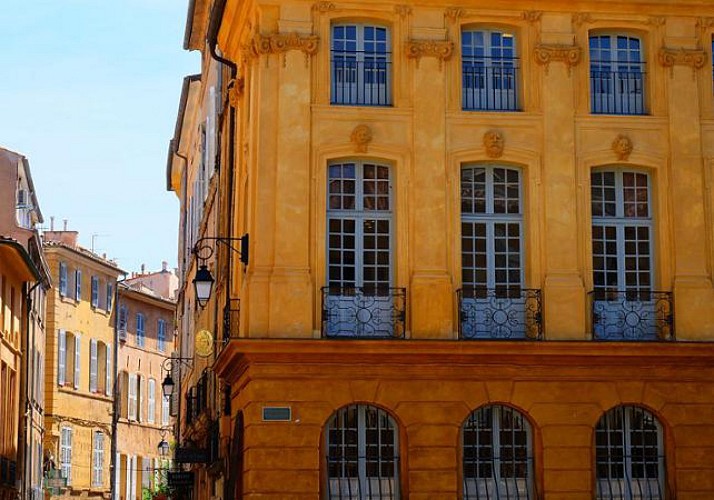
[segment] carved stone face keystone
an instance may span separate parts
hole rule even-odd
[[[505,140],[502,133],[496,130],[488,130],[483,137],[483,144],[487,155],[491,158],[500,158],[503,154],[505,144]]]
[[[356,127],[351,134],[350,138],[355,147],[355,152],[360,153],[366,153],[368,148],[369,143],[372,141],[372,132],[369,126],[363,124]]]
[[[623,134],[619,134],[614,140],[612,144],[612,149],[616,156],[618,160],[625,161],[629,159],[629,157],[633,150],[633,144],[630,138]]]

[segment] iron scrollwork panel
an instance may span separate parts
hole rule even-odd
[[[543,338],[542,325],[542,306],[541,291],[537,289],[509,288],[464,288],[457,291],[459,304],[460,320],[460,339],[482,339],[503,340],[515,339],[538,340]]]
[[[405,330],[406,304],[406,288],[333,287],[322,288],[322,333],[324,337],[387,338],[403,338]]]
[[[591,293],[593,333],[593,338],[599,340],[643,341],[674,340],[674,319],[672,292],[636,291],[613,291],[597,290]]]

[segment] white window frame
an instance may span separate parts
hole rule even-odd
[[[99,278],[93,275],[91,278],[91,305],[94,309],[99,307]]]
[[[90,356],[89,379],[89,389],[91,393],[96,393],[98,389],[98,344],[96,339],[90,339]]]
[[[111,346],[106,344],[105,348],[106,352],[106,360],[105,383],[105,395],[110,396],[113,394],[113,388],[112,383],[113,379],[111,367],[112,368]]]
[[[82,272],[80,269],[76,269],[75,272],[75,291],[74,298],[77,302],[81,301],[82,276]]]
[[[66,358],[67,354],[66,347],[66,332],[63,330],[58,330],[58,386],[64,386],[66,382]]]
[[[337,105],[370,106],[391,106],[393,102],[392,89],[392,47],[391,30],[388,26],[372,23],[339,22],[331,25],[330,65],[331,103]],[[385,40],[376,40],[368,40],[366,34],[369,29],[385,31]],[[385,45],[385,51],[376,50],[368,51],[364,49],[370,43],[376,45]],[[348,38],[347,29],[355,29],[355,38]],[[367,80],[385,78],[385,82],[371,83]],[[344,38],[339,38],[336,32],[340,29],[344,29]],[[348,44],[354,44],[354,49],[348,48]],[[344,44],[341,49],[339,44]],[[341,63],[342,67],[337,66]]]
[[[66,297],[68,292],[68,270],[66,262],[59,262],[59,293],[61,297]]]
[[[127,416],[128,420],[137,420],[137,373],[128,373],[128,399]]]
[[[667,496],[666,491],[666,478],[664,432],[661,424],[654,414],[641,407],[630,405],[623,405],[611,409],[600,418],[595,429],[595,442],[596,454],[595,463],[596,485],[595,499],[604,500],[614,498],[630,500],[645,498],[656,500],[664,500]],[[655,432],[657,457],[656,462],[640,462],[635,465],[646,473],[647,466],[656,468],[658,477],[652,478],[634,478],[632,451],[638,445],[631,443],[634,435],[639,440],[645,440],[648,434],[650,439]],[[635,413],[639,413],[641,418],[648,420],[648,424],[655,429],[634,428]],[[599,461],[599,450],[603,450],[606,458],[604,462]],[[622,474],[613,474],[613,469],[621,468]],[[618,435],[618,442],[613,443],[609,440]],[[622,419],[622,427],[618,429],[617,420]],[[602,470],[607,470],[606,476],[601,475]],[[601,437],[608,444],[602,445]],[[612,428],[613,419],[616,426]]]
[[[100,431],[95,431],[93,434],[93,447],[92,470],[92,487],[102,487],[104,480],[103,476],[104,466],[104,434]]]
[[[470,26],[461,30],[462,76],[462,109],[473,111],[519,111],[519,87],[520,67],[516,34],[506,29],[476,27]],[[494,45],[492,35],[500,35],[502,45]],[[474,85],[466,86],[466,75],[471,75]],[[477,34],[482,37],[483,43],[479,44],[476,40]],[[512,39],[510,48],[503,40]],[[483,55],[477,55],[477,51],[482,51]],[[502,55],[510,51],[511,55]]]
[[[67,485],[72,485],[72,450],[73,430],[71,427],[63,426],[60,430],[60,469],[63,477],[67,479]]]
[[[347,498],[358,500],[374,499],[397,500],[401,497],[400,478],[400,458],[399,427],[395,419],[386,411],[370,405],[357,404],[341,408],[328,421],[325,433],[325,444],[328,451],[328,462],[326,466],[326,496],[327,500]],[[351,460],[353,445],[346,443],[347,439],[332,444],[330,439],[333,429],[337,435],[344,436],[346,431],[352,433],[355,428],[347,426],[346,422],[350,413],[356,411],[357,423],[357,478],[346,470],[355,463]],[[378,468],[380,476],[367,476],[367,451],[368,445],[377,447],[379,464]],[[367,411],[376,414],[376,427],[368,428],[368,422],[372,416],[368,418]],[[391,465],[393,474],[381,476],[383,467]],[[376,442],[367,443],[368,430],[376,438]],[[391,442],[382,442],[383,436],[391,434],[392,438]],[[333,469],[339,469],[338,475],[331,476]],[[388,455],[388,449],[392,449],[392,457]],[[382,456],[383,449],[387,456]],[[333,454],[333,448],[337,453]]]
[[[75,358],[74,361],[74,377],[73,384],[75,389],[79,389],[80,384],[81,368],[81,335],[78,333],[74,333]]]
[[[166,330],[166,321],[163,319],[159,319],[157,327],[157,350],[161,352],[165,352]]]
[[[106,311],[110,312],[112,309],[114,294],[113,284],[112,283],[108,281],[106,285]]]
[[[163,427],[169,425],[170,417],[170,408],[171,402],[169,397],[165,397],[162,393],[160,396],[161,398],[162,412],[161,423]]]
[[[588,41],[588,49],[590,60],[590,86],[591,112],[595,114],[609,114],[640,115],[646,113],[646,76],[645,45],[643,37],[630,32],[606,32],[594,31],[589,34]],[[594,52],[605,51],[610,51],[609,60],[594,59]],[[593,47],[594,40],[598,40],[598,45],[602,39],[609,39],[610,48]],[[628,45],[627,49],[619,49],[618,44],[620,38],[625,38]],[[629,44],[631,40],[637,40],[638,46],[636,50],[632,49]],[[638,60],[634,60],[630,57],[633,53],[639,55]],[[622,54],[627,54],[626,61],[621,58]]]

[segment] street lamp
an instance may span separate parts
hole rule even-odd
[[[193,282],[196,299],[200,307],[204,308],[210,299],[214,283],[214,279],[206,264],[216,251],[214,247],[206,242],[216,242],[216,246],[221,243],[240,256],[240,260],[244,265],[248,265],[249,249],[249,236],[246,232],[241,238],[208,237],[201,238],[195,244],[192,251],[196,256],[200,265],[192,282]],[[234,246],[234,242],[240,242],[240,247]]]
[[[168,442],[162,437],[162,438],[158,445],[158,448],[160,456],[164,457],[168,455],[170,450],[170,447]]]
[[[174,382],[169,372],[166,376],[161,385],[163,394],[165,398],[171,398],[173,394],[174,386]]]

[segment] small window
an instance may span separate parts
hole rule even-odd
[[[642,52],[642,42],[639,37],[623,34],[596,34],[589,37],[591,103],[591,112],[597,114],[611,114],[640,115],[645,114],[645,98],[644,100],[646,68]]]
[[[478,409],[469,416],[462,428],[463,478],[463,496],[464,500],[487,499],[526,499],[535,498],[533,463],[533,451],[531,427],[527,419],[517,410],[501,405],[493,405]]]
[[[131,372],[128,376],[128,395],[127,418],[130,420],[137,420],[137,383],[138,379],[137,374]]]
[[[609,411],[600,418],[595,431],[596,475],[596,499],[601,500],[618,498],[627,500],[644,499],[661,500],[665,498],[665,470],[664,439],[661,424],[651,412],[635,406],[619,406]]]
[[[61,297],[66,297],[68,292],[68,273],[67,264],[64,262],[59,262],[59,292]]]
[[[150,378],[147,385],[148,406],[147,411],[147,422],[152,424],[155,423],[156,407],[156,401],[155,397],[156,387],[156,382],[154,379]]]
[[[92,466],[92,487],[103,487],[104,455],[104,434],[98,431],[94,433],[93,453]]]
[[[169,424],[170,416],[170,400],[168,397],[164,397],[162,393],[161,396],[162,413],[161,422],[162,426],[166,426]]]
[[[136,345],[140,347],[144,347],[145,343],[145,318],[143,313],[137,313],[136,318]]]
[[[162,319],[159,319],[157,329],[158,327],[157,334],[157,349],[162,352],[166,351],[165,350],[166,332],[166,321]]]
[[[66,479],[69,486],[72,482],[72,443],[73,433],[71,428],[67,427],[61,427],[60,444],[60,468],[62,477]]]
[[[111,311],[113,302],[114,294],[113,284],[110,282],[108,282],[106,288],[106,311]]]
[[[94,309],[99,307],[99,278],[96,276],[91,276],[91,305]]]
[[[392,105],[391,88],[391,42],[388,28],[381,26],[361,24],[340,24],[332,26],[331,54],[331,100],[332,104],[375,106],[388,106]]]
[[[80,301],[81,299],[82,276],[82,274],[81,270],[77,269],[75,272],[75,297],[74,297],[76,301]]]
[[[520,63],[517,56],[516,39],[514,34],[507,31],[491,29],[470,29],[462,31],[462,109],[470,110],[519,111],[518,94],[518,84],[520,68]]]

